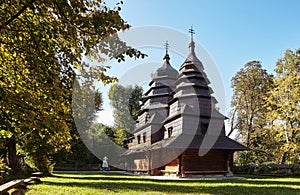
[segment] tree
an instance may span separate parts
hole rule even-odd
[[[276,136],[277,143],[281,148],[276,152],[279,154],[277,160],[283,164],[287,162],[292,163],[299,163],[300,153],[300,84],[300,49],[296,50],[297,51],[288,50],[285,52],[284,57],[280,58],[277,62],[275,71],[276,75],[274,79],[274,89],[270,93],[268,100],[269,104],[269,112],[270,110],[269,120],[272,121],[271,127]]]
[[[2,77],[1,84],[2,91],[0,100],[1,108],[1,138],[5,140],[3,142],[8,148],[8,163],[14,171],[18,171],[18,166],[16,154],[16,144],[24,147],[24,151],[35,159],[38,164],[37,167],[42,169],[44,163],[48,164],[44,153],[51,153],[55,152],[69,140],[68,125],[71,119],[69,113],[70,109],[69,107],[71,100],[69,94],[70,89],[66,86],[67,82],[64,82],[59,79],[59,71],[55,68],[49,70],[45,70],[46,68],[41,66],[32,68],[31,64],[27,64],[25,69],[23,64],[16,66],[8,63],[0,68],[1,75],[14,74]],[[34,71],[43,71],[45,75],[34,75]],[[47,77],[48,73],[52,76]]]
[[[5,1],[1,5],[0,13],[1,17],[0,28],[0,122],[0,136],[2,147],[8,147],[9,164],[13,170],[17,170],[18,166],[16,158],[16,144],[20,145],[27,154],[33,156],[39,167],[42,171],[46,171],[47,157],[63,148],[69,148],[70,132],[70,127],[72,123],[71,110],[72,87],[75,77],[75,70],[83,77],[96,78],[107,84],[117,79],[104,73],[110,66],[100,65],[96,67],[84,62],[84,55],[98,62],[102,62],[101,54],[106,54],[110,59],[114,58],[120,61],[124,60],[126,55],[133,57],[145,57],[142,53],[128,46],[118,38],[116,31],[129,29],[129,25],[120,17],[119,13],[121,9],[118,4],[113,10],[109,8],[100,0],[69,1],[65,0],[28,0],[22,1],[16,0],[14,1]]]
[[[136,85],[134,87],[132,86],[128,86],[124,87],[124,86],[117,84],[113,85],[112,85],[109,91],[109,95],[110,103],[114,110],[113,111],[115,125],[114,125],[117,130],[115,133],[115,139],[119,144],[125,141],[130,133],[132,133],[133,129],[134,129],[137,118],[138,111],[140,110],[140,105],[139,101],[141,100],[143,91],[141,87]]]
[[[97,164],[101,161],[90,151],[82,140],[80,136],[90,136],[92,141],[94,141],[93,137],[98,137],[99,132],[103,128],[102,125],[95,124],[96,112],[103,110],[103,102],[102,93],[97,89],[95,90],[88,85],[80,86],[77,81],[77,86],[72,91],[77,90],[77,94],[73,94],[73,115],[76,119],[76,121],[82,124],[81,127],[84,125],[86,131],[80,134],[79,133],[74,120],[72,127],[70,131],[71,138],[70,143],[70,150],[64,149],[53,155],[53,161],[59,165],[68,164],[75,164],[76,167],[80,166],[84,166],[86,164]],[[84,100],[77,102],[74,99],[79,98]],[[109,133],[108,128],[105,132]]]
[[[261,63],[258,61],[250,61],[239,71],[236,74],[232,79],[233,96],[232,98],[231,105],[233,108],[231,116],[231,130],[230,135],[235,130],[237,130],[242,142],[248,146],[251,150],[251,152],[246,152],[246,156],[248,162],[261,162],[270,160],[271,156],[266,154],[268,153],[265,146],[269,145],[273,142],[265,138],[270,138],[268,133],[266,117],[267,113],[266,104],[266,99],[268,92],[271,88],[272,84],[272,75],[269,75],[266,70],[262,69]]]

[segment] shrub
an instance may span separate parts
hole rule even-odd
[[[248,164],[244,165],[235,165],[234,168],[234,173],[239,174],[254,174],[255,168],[256,170],[257,165],[251,165]]]
[[[0,158],[0,183],[2,183],[2,181],[5,175],[6,174],[11,170],[4,161],[4,159],[2,158]]]
[[[292,174],[296,176],[300,176],[300,164],[296,165],[295,164],[292,168]]]

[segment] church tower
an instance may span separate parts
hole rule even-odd
[[[152,75],[152,79],[149,85],[150,88],[146,91],[142,99],[142,103],[141,108],[138,114],[137,125],[133,132],[137,136],[134,136],[131,140],[129,144],[130,148],[141,147],[150,145],[163,138],[162,124],[163,120],[167,117],[169,111],[169,107],[168,103],[173,97],[175,87],[175,83],[178,75],[178,71],[173,68],[170,63],[170,57],[168,53],[169,45],[167,41],[165,44],[166,51],[165,55],[163,59],[164,61],[162,66],[156,70],[154,74]]]

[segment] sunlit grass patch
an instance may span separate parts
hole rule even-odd
[[[157,195],[166,194],[285,194],[300,194],[300,178],[256,178],[234,179],[212,179],[190,180],[156,180],[143,178],[143,177],[118,174],[103,173],[95,174],[54,174],[52,177],[42,178],[43,183],[29,186],[26,194],[46,195],[53,194],[71,195],[78,194],[126,194],[130,195],[141,194]]]

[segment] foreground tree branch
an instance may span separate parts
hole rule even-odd
[[[18,12],[9,19],[2,24],[0,26],[0,30],[4,28],[20,16],[30,5],[36,1],[37,0],[31,0],[23,6]]]

